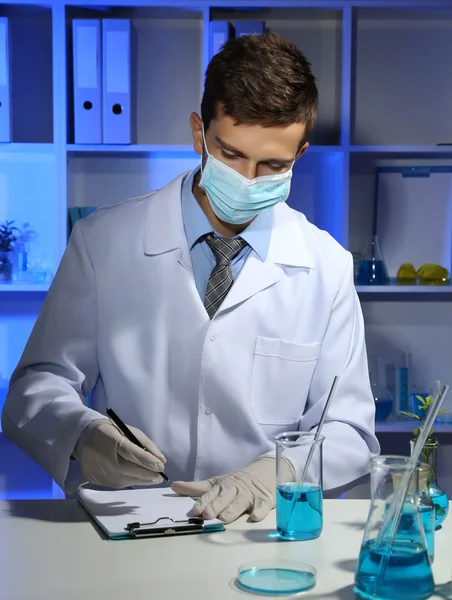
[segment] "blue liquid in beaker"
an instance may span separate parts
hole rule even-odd
[[[308,540],[317,538],[321,534],[323,523],[323,496],[320,486],[312,484],[303,484],[301,491],[297,483],[291,483],[278,486],[276,496],[277,528],[278,534],[285,539],[294,540]],[[297,499],[293,508],[293,501],[294,495],[297,495]],[[290,519],[288,524],[289,515]]]
[[[361,548],[357,572],[355,578],[355,591],[360,597],[384,600],[425,600],[433,594],[434,588],[434,581],[428,555],[424,545],[407,540],[396,540],[393,543],[391,551],[385,543],[374,549],[375,540],[370,540]],[[384,576],[379,575],[383,567]]]

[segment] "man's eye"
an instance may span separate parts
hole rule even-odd
[[[222,150],[221,152],[223,157],[229,160],[235,160],[240,158],[241,157],[235,154],[226,153],[226,152]]]

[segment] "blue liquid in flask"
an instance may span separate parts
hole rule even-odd
[[[407,540],[401,540],[395,539],[391,549],[385,544],[381,544],[378,548],[374,547],[375,540],[369,540],[361,550],[355,581],[355,591],[360,597],[375,600],[426,600],[434,593],[434,582],[428,554],[423,544]],[[379,575],[384,569],[384,576]]]
[[[385,264],[382,260],[362,260],[360,263],[357,278],[357,285],[385,285],[389,283],[387,272]]]
[[[434,505],[435,509],[435,529],[439,529],[446,518],[448,514],[449,510],[449,501],[448,497],[444,491],[438,487],[433,482],[428,489],[428,493]]]
[[[303,484],[301,491],[297,483],[291,483],[278,486],[276,495],[277,527],[278,534],[285,539],[294,540],[308,540],[318,538],[322,530],[323,522],[322,509],[323,511],[323,499],[321,487],[313,484]],[[293,508],[293,500],[295,494],[297,499]]]
[[[413,505],[406,504],[401,517],[397,535],[403,540],[417,540],[421,545],[423,542],[423,536],[418,526],[419,522]],[[434,558],[434,531],[435,527],[434,508],[431,506],[418,506],[418,510],[421,518],[427,544],[428,553],[432,562]]]

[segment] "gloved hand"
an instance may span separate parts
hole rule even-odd
[[[275,457],[262,457],[243,469],[224,476],[196,482],[174,482],[170,487],[179,495],[199,497],[193,508],[194,516],[201,516],[207,519],[217,518],[226,523],[231,523],[245,513],[250,513],[250,521],[262,521],[275,506],[276,476]],[[283,465],[287,466],[288,472],[287,480],[293,480],[293,468],[290,462],[285,460]]]
[[[141,486],[157,484],[161,482],[162,478],[158,473],[163,471],[166,460],[155,444],[137,428],[129,426],[130,429],[147,450],[142,449],[131,442],[120,432],[118,428],[105,419],[95,419],[83,431],[75,447],[74,456],[81,464],[82,472],[88,482],[114,488],[125,488],[131,486]]]

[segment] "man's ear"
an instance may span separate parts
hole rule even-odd
[[[200,117],[197,113],[193,112],[190,116],[189,120],[193,138],[193,145],[194,149],[197,154],[202,155],[203,151],[203,142],[202,121]]]
[[[309,146],[309,142],[305,142],[298,150],[296,155],[295,160],[296,161],[306,152]]]

